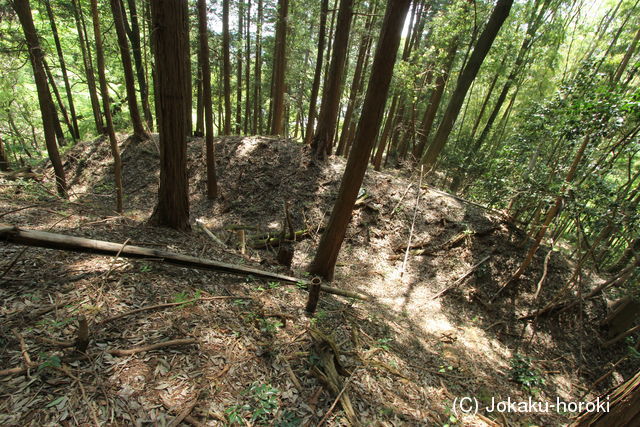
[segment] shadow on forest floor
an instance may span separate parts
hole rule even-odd
[[[492,302],[493,295],[521,260],[523,235],[497,215],[428,189],[423,190],[412,241],[427,253],[410,253],[404,266],[404,253],[415,208],[416,183],[396,172],[369,172],[362,187],[367,196],[356,209],[338,263],[334,285],[373,296],[374,302],[364,303],[324,295],[312,320],[303,314],[306,294],[291,286],[173,267],[147,260],[130,260],[29,248],[1,244],[3,278],[0,295],[3,299],[0,360],[4,367],[20,366],[22,359],[18,337],[24,337],[31,358],[41,365],[26,376],[2,377],[2,423],[33,424],[64,422],[163,423],[197,397],[191,417],[212,423],[243,419],[266,425],[273,420],[318,423],[336,398],[309,370],[314,363],[310,326],[330,332],[341,351],[340,360],[351,373],[347,392],[360,419],[376,424],[416,425],[452,423],[454,398],[470,396],[489,406],[494,399],[576,400],[605,369],[604,364],[626,351],[623,347],[604,353],[598,345],[598,334],[591,322],[603,309],[603,302],[590,302],[581,313],[571,311],[542,320],[533,328],[516,319],[536,308],[532,297],[548,247],[541,250],[521,282]],[[206,199],[203,141],[195,139],[188,146],[192,219],[201,218],[230,248],[221,248],[199,232],[183,233],[144,225],[154,205],[158,178],[158,151],[153,141],[122,143],[126,200],[124,216],[115,215],[108,144],[96,142],[79,144],[67,156],[66,168],[73,184],[71,203],[12,187],[1,188],[0,200],[2,221],[25,227],[159,248],[206,258],[276,269],[272,250],[251,250],[243,257],[237,250],[237,238],[232,226],[246,228],[250,234],[282,229],[284,201],[290,202],[295,229],[307,229],[310,237],[296,243],[293,269],[300,277],[311,258],[337,192],[345,162],[336,158],[326,165],[313,165],[304,148],[293,142],[263,137],[229,137],[215,141],[221,198],[213,203]],[[73,362],[65,372],[54,368],[63,352],[45,339],[72,340],[80,314],[90,322],[90,359]],[[490,425],[490,418],[501,422],[557,424],[567,420],[565,414],[482,414],[458,417],[463,424]],[[545,301],[563,286],[573,264],[554,253],[542,294]],[[120,358],[106,351],[190,337],[197,339],[197,346],[167,348]],[[511,366],[517,351],[533,361],[520,369],[540,380],[532,392],[511,380]],[[118,313],[153,304],[184,301],[199,296],[229,297],[137,313],[114,321],[101,322]],[[489,259],[455,287],[438,296],[488,255]],[[337,426],[345,419],[339,404],[328,420]]]

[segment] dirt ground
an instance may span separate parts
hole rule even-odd
[[[592,384],[628,351],[624,345],[604,350],[601,345],[604,332],[597,325],[606,308],[602,299],[531,322],[517,320],[550,300],[572,275],[574,262],[553,251],[539,301],[534,296],[549,247],[542,248],[519,283],[496,296],[497,290],[522,259],[529,240],[499,212],[488,210],[425,186],[418,192],[418,176],[392,171],[368,172],[336,268],[334,286],[370,296],[370,302],[324,294],[314,317],[304,313],[307,293],[298,286],[170,266],[156,260],[136,260],[24,247],[0,241],[0,368],[22,371],[0,377],[0,425],[175,425],[175,421],[199,425],[348,425],[345,397],[362,424],[375,426],[428,425],[565,425],[574,414],[563,411],[503,413],[481,410],[495,401],[587,401],[616,384],[633,366],[627,361],[593,390]],[[305,148],[294,142],[265,137],[229,137],[215,141],[221,198],[207,201],[202,139],[189,142],[191,219],[201,219],[225,246],[210,239],[195,226],[190,234],[145,225],[155,203],[159,173],[157,141],[130,142],[121,134],[125,195],[123,216],[116,213],[108,143],[100,140],[78,144],[64,155],[71,196],[69,202],[55,197],[51,170],[45,166],[41,180],[0,180],[0,221],[21,227],[161,249],[309,278],[305,272],[337,194],[346,161],[332,158],[326,166],[312,163]],[[249,241],[267,232],[278,235],[283,225],[285,201],[289,203],[294,229],[306,231],[296,242],[291,270],[276,264],[274,248],[240,250],[239,228],[245,230]],[[318,347],[309,331],[322,330],[336,346],[336,362],[344,368],[335,391],[317,375]],[[90,343],[84,355],[63,346],[74,341],[81,318],[87,319]],[[480,413],[463,415],[456,405],[462,397],[477,398]],[[191,341],[133,354],[115,352],[178,339]],[[604,280],[586,273],[581,277],[585,288]],[[178,303],[170,306],[129,313],[135,309],[163,303]],[[404,256],[410,236],[414,249]]]

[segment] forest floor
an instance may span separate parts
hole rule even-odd
[[[586,396],[593,382],[627,351],[624,345],[604,350],[601,345],[603,332],[594,326],[605,310],[605,300],[593,300],[578,308],[540,319],[534,324],[517,320],[551,298],[572,274],[573,262],[553,251],[539,302],[533,298],[549,248],[543,247],[519,283],[494,299],[495,292],[523,258],[526,236],[496,211],[487,210],[424,186],[416,209],[418,178],[394,170],[368,173],[338,261],[333,286],[371,296],[368,302],[324,294],[314,317],[305,316],[306,292],[292,285],[176,267],[151,260],[136,260],[24,247],[0,242],[0,368],[20,368],[28,355],[35,366],[25,373],[0,377],[0,425],[169,425],[187,411],[193,425],[347,425],[342,403],[346,395],[364,425],[558,425],[568,422],[574,414],[550,408],[547,413],[492,413],[481,409],[501,400],[551,402],[589,400],[621,378],[618,372]],[[304,277],[336,195],[346,161],[332,158],[325,166],[311,163],[307,151],[297,143],[266,137],[231,137],[215,140],[221,197],[214,202],[207,201],[202,139],[189,142],[191,220],[200,219],[227,245],[223,248],[195,227],[190,234],[145,225],[157,197],[159,155],[155,141],[131,142],[121,135],[125,193],[125,215],[114,213],[114,188],[108,144],[100,140],[78,144],[64,155],[71,200],[62,200],[53,195],[52,171],[45,166],[43,180],[0,181],[0,221],[21,227],[167,250]],[[308,231],[296,244],[291,272],[276,264],[274,248],[239,250],[237,229],[244,228],[250,236],[282,230],[284,203],[289,201],[294,229]],[[341,399],[312,373],[319,360],[310,329],[325,331],[337,346],[339,362],[346,370]],[[88,319],[90,344],[83,359],[54,341],[73,341],[81,315]],[[196,339],[194,343],[128,355],[117,355],[109,351],[186,338]],[[476,398],[481,410],[477,415],[462,415],[453,402],[463,397]],[[415,225],[411,241],[424,249],[424,254],[410,253],[405,266],[404,254],[414,216]],[[182,304],[113,317],[137,308],[164,303]],[[603,279],[584,273],[584,283],[598,283]],[[474,265],[486,261],[458,282]]]

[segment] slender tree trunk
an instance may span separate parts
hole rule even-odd
[[[223,71],[224,97],[225,111],[223,133],[225,135],[231,135],[231,98],[230,75],[231,71],[230,60],[230,46],[229,23],[229,0],[223,0],[223,38],[222,42],[223,52]]]
[[[286,58],[287,36],[287,27],[289,0],[278,0],[278,19],[276,28],[275,47],[273,74],[272,91],[271,127],[270,132],[271,135],[282,135],[284,130],[285,114],[284,98],[285,92]]]
[[[614,76],[613,75],[612,83],[618,83],[624,71],[627,67],[630,60],[640,40],[640,28],[639,28],[634,38],[628,47],[622,60],[618,67]]]
[[[378,147],[373,160],[373,165],[376,172],[381,170],[383,156],[387,142],[395,118],[395,114],[399,97],[397,94],[393,98],[391,105],[388,112],[386,121],[384,126],[383,131],[379,139]]]
[[[350,127],[354,112],[357,98],[361,91],[363,86],[365,65],[368,63],[368,59],[372,42],[371,37],[371,32],[374,21],[376,3],[372,2],[369,11],[370,15],[367,19],[359,48],[351,86],[347,108],[343,122],[338,145],[336,151],[336,155],[345,154]]]
[[[330,77],[323,91],[322,102],[319,117],[319,122],[311,146],[313,157],[319,160],[324,160],[327,156],[331,154],[334,136],[338,119],[338,110],[342,88],[343,78],[351,24],[352,10],[353,0],[340,0],[335,37],[333,44],[333,51],[329,73]]]
[[[457,118],[469,88],[471,84],[474,80],[502,25],[508,16],[514,0],[498,0],[498,1],[483,31],[480,36],[468,62],[459,76],[456,86],[440,125],[432,142],[422,160],[427,170],[433,169],[438,156],[444,147]]]
[[[250,95],[251,91],[251,83],[250,79],[251,69],[251,34],[250,30],[251,16],[251,2],[249,1],[246,5],[245,32],[245,110],[243,122],[243,133],[246,135],[251,133],[250,128],[251,116],[250,118],[251,110],[251,99]]]
[[[151,131],[153,130],[153,119],[149,102],[149,91],[142,54],[143,52],[141,44],[140,28],[136,4],[136,0],[127,0],[129,8],[129,12],[131,23],[131,28],[127,33],[129,37],[136,73],[140,94],[141,103],[146,124]]]
[[[55,42],[57,52],[63,78],[71,117],[70,118],[73,126],[73,130],[71,133],[73,139],[77,141],[80,137],[79,130],[74,103],[65,62],[61,45],[53,12],[50,4],[50,0],[45,0],[44,3],[46,8]]]
[[[261,94],[262,90],[262,77],[261,73],[262,59],[262,47],[261,42],[263,18],[263,0],[258,0],[256,24],[255,60],[254,71],[254,92],[253,101],[254,105],[253,120],[253,134],[261,134],[263,129],[262,118],[262,98]]]
[[[333,278],[336,260],[341,247],[357,196],[360,187],[366,171],[369,157],[375,141],[375,137],[379,129],[390,84],[403,25],[411,0],[396,0],[388,3],[373,63],[363,109],[336,202],[327,226],[322,236],[317,252],[309,268],[310,272],[321,276],[329,280]]]
[[[431,93],[429,101],[420,126],[420,134],[419,143],[414,146],[413,155],[415,159],[420,159],[422,156],[436,117],[445,89],[454,61],[460,41],[459,35],[450,42],[450,46],[445,60],[442,72],[436,77],[435,86]]]
[[[81,51],[83,59],[83,62],[91,104],[97,133],[100,134],[104,133],[104,123],[102,118],[99,99],[97,94],[97,90],[94,71],[91,57],[91,53],[87,40],[86,25],[85,27],[81,6],[78,0],[72,0],[73,4],[73,8]]]
[[[7,155],[7,151],[5,149],[5,144],[0,135],[0,171],[8,171],[9,169],[9,160]]]
[[[515,282],[529,266],[543,239],[549,226],[558,213],[562,205],[567,188],[574,179],[578,167],[582,159],[587,146],[590,140],[589,137],[584,137],[583,141],[576,154],[565,178],[565,184],[556,198],[553,204],[546,214],[543,222],[535,237],[534,242],[518,269],[513,274],[507,282],[502,286],[501,290]]]
[[[31,8],[29,0],[14,0],[12,4],[22,27],[29,51],[30,60],[33,70],[41,113],[46,145],[49,157],[52,163],[56,179],[56,185],[58,193],[63,197],[67,197],[67,190],[64,170],[61,161],[56,143],[53,114],[54,108],[47,84],[47,79],[43,64],[44,58],[44,53],[40,46],[39,40],[31,13]]]
[[[185,108],[186,136],[192,136],[193,122],[192,114],[193,106],[192,83],[191,61],[190,46],[190,30],[189,7],[189,2],[185,1],[182,6],[184,10],[183,13],[184,17],[183,20],[184,32],[185,36],[183,40],[184,47],[183,48],[186,53],[186,59],[184,63],[186,78],[184,82],[185,88],[186,103]]]
[[[43,65],[50,85],[55,97],[57,103],[68,130],[72,137],[75,132],[70,120],[66,109],[62,100],[61,96],[54,78],[48,65],[45,59],[43,57]],[[58,146],[64,146],[64,136],[61,127],[58,129],[56,129],[56,135],[58,139]],[[58,119],[57,113],[55,106],[52,113],[57,121]],[[57,126],[59,128],[59,121]]]
[[[211,200],[217,198],[217,183],[215,167],[215,157],[213,139],[213,117],[211,93],[211,72],[209,62],[209,52],[207,22],[206,0],[198,0],[198,18],[200,43],[199,58],[202,65],[203,100],[205,112],[205,121],[206,125],[205,138],[206,154],[207,176],[207,197]]]
[[[91,5],[95,42],[98,71],[100,85],[103,102],[104,116],[105,116],[107,132],[109,137],[111,150],[114,160],[114,170],[116,193],[116,208],[119,213],[123,213],[123,197],[122,168],[118,144],[113,126],[108,89],[105,72],[105,64],[97,0],[91,0]]]
[[[242,108],[243,104],[242,99],[242,74],[243,69],[242,65],[243,59],[242,49],[243,31],[244,27],[243,20],[244,15],[243,8],[243,0],[238,0],[238,27],[236,55],[237,64],[236,73],[236,105],[235,128],[236,134],[242,134]]]
[[[126,32],[124,24],[124,14],[121,8],[120,0],[110,0],[110,3],[117,35],[118,42],[125,80],[125,85],[127,96],[128,107],[133,129],[133,136],[139,140],[143,140],[150,137],[144,127],[137,103],[137,99],[135,87],[135,81],[131,57],[128,44]]]
[[[317,54],[313,80],[309,102],[309,111],[304,142],[305,146],[311,144],[314,131],[314,125],[317,108],[317,101],[321,79],[326,33],[326,25],[328,10],[328,0],[322,0],[321,6],[320,23],[318,37]]]
[[[184,231],[190,230],[189,217],[188,180],[186,162],[186,146],[187,124],[183,119],[188,105],[188,96],[185,92],[187,87],[185,81],[189,78],[185,64],[188,60],[185,42],[188,36],[185,32],[186,8],[187,0],[154,0],[151,4],[153,43],[157,77],[157,91],[156,98],[160,115],[158,130],[160,138],[160,183],[157,204],[149,221],[155,225],[165,226]]]
[[[202,137],[205,135],[204,128],[204,112],[203,97],[202,84],[203,86],[202,78],[203,74],[202,69],[201,55],[199,53],[198,58],[198,69],[196,81],[196,124],[194,134],[194,136],[198,137]]]
[[[478,151],[488,136],[491,129],[513,84],[515,83],[525,64],[525,60],[534,42],[536,33],[542,22],[548,6],[549,0],[547,0],[540,4],[540,10],[538,10],[538,2],[533,6],[531,18],[529,20],[525,36],[517,55],[512,69],[504,84],[492,111],[479,137],[474,143],[470,153],[473,153]]]

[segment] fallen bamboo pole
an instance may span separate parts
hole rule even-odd
[[[109,242],[48,232],[25,230],[9,224],[0,224],[0,240],[22,245],[77,252],[116,256],[130,258],[141,258],[191,268],[216,271],[241,276],[251,276],[299,285],[301,288],[308,289],[310,284],[309,280],[257,269],[240,265],[232,264],[180,254],[172,252],[136,246],[124,246],[120,243]],[[327,293],[364,300],[369,300],[367,296],[341,289],[322,285],[321,290]]]

